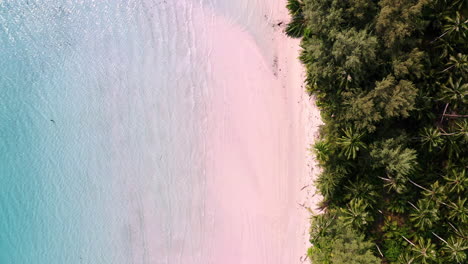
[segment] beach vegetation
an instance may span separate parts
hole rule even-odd
[[[301,52],[299,58],[306,68],[306,91],[316,99],[324,124],[320,129],[320,138],[311,149],[322,169],[315,183],[324,200],[320,204],[321,213],[312,217],[309,258],[314,263],[467,263],[468,243],[468,0],[357,0],[353,1],[331,0],[288,0],[288,6],[292,19],[285,31],[290,37],[301,38]]]

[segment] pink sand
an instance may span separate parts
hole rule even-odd
[[[207,83],[201,83],[192,89],[204,99],[200,125],[206,133],[202,133],[200,161],[207,171],[197,179],[186,179],[190,183],[194,180],[192,191],[193,205],[189,208],[178,200],[177,193],[171,194],[169,208],[155,208],[156,193],[150,185],[138,194],[143,200],[132,220],[134,238],[143,237],[142,241],[135,239],[133,250],[136,263],[227,264],[294,264],[308,261],[305,256],[308,246],[309,212],[306,207],[314,209],[319,197],[314,195],[313,179],[318,171],[317,166],[308,149],[316,136],[321,119],[312,99],[306,95],[303,83],[304,70],[298,59],[300,49],[298,40],[287,38],[284,33],[285,22],[289,21],[285,0],[267,0],[254,2],[267,4],[267,14],[258,14],[249,27],[243,26],[233,19],[227,19],[217,10],[213,10],[193,2],[180,1],[180,9],[188,15],[187,28],[182,28],[193,35],[189,57],[206,75]],[[168,209],[172,220],[161,220],[158,214]],[[180,100],[192,100],[189,96]]]
[[[211,53],[208,59],[211,66],[210,103],[207,112],[208,127],[206,172],[207,194],[207,207],[206,225],[202,249],[204,263],[225,264],[255,264],[264,263],[273,264],[300,263],[304,261],[308,243],[308,221],[309,213],[305,208],[314,205],[318,198],[313,196],[315,191],[311,185],[314,172],[311,167],[317,167],[307,150],[316,135],[320,119],[317,109],[305,93],[303,68],[297,58],[299,54],[299,41],[287,38],[283,32],[284,28],[276,26],[261,37],[273,39],[271,45],[272,52],[264,52],[252,35],[237,24],[228,21],[214,13],[208,35],[213,36]],[[289,20],[284,0],[274,0],[270,5],[272,12],[265,22],[273,26],[276,22]],[[265,54],[275,54],[267,58]]]

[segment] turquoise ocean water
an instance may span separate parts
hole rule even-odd
[[[247,29],[255,23],[254,12],[258,1],[227,1],[153,0],[2,0],[0,4],[0,264],[139,263],[178,263],[184,254],[203,254],[197,251],[203,239],[198,228],[202,225],[204,208],[203,147],[205,124],[203,120],[206,94],[206,53],[198,51],[197,45],[203,45],[210,36],[196,35],[190,17],[194,3],[230,17],[231,21],[245,21]]]

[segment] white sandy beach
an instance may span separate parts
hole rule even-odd
[[[304,70],[298,59],[299,53],[299,41],[285,37],[284,28],[289,18],[284,0],[277,0],[269,4],[270,13],[265,15],[265,22],[269,26],[264,35],[254,36],[242,27],[215,14],[208,34],[214,37],[209,60],[212,68],[211,103],[208,112],[207,162],[206,168],[208,223],[203,255],[207,256],[206,263],[244,264],[263,263],[303,263],[308,246],[309,213],[307,207],[314,209],[319,199],[312,184],[318,169],[308,150],[318,132],[318,127],[321,123],[319,113],[312,100],[306,95],[303,83]],[[269,46],[257,44],[270,42],[258,38],[272,38]],[[264,48],[271,48],[271,52],[265,52]],[[266,54],[274,54],[270,58]]]

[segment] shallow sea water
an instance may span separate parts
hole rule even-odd
[[[209,249],[200,250],[206,238],[202,233],[209,210],[205,207],[206,189],[204,159],[206,155],[207,103],[209,92],[210,65],[206,60],[210,55],[210,32],[204,29],[203,23],[211,23],[215,13],[250,32],[259,45],[267,47],[269,42],[262,36],[268,26],[267,1],[237,0],[35,0],[2,0],[0,7],[0,264],[121,263],[183,263],[186,258],[201,264]],[[192,16],[204,17],[195,23]]]

